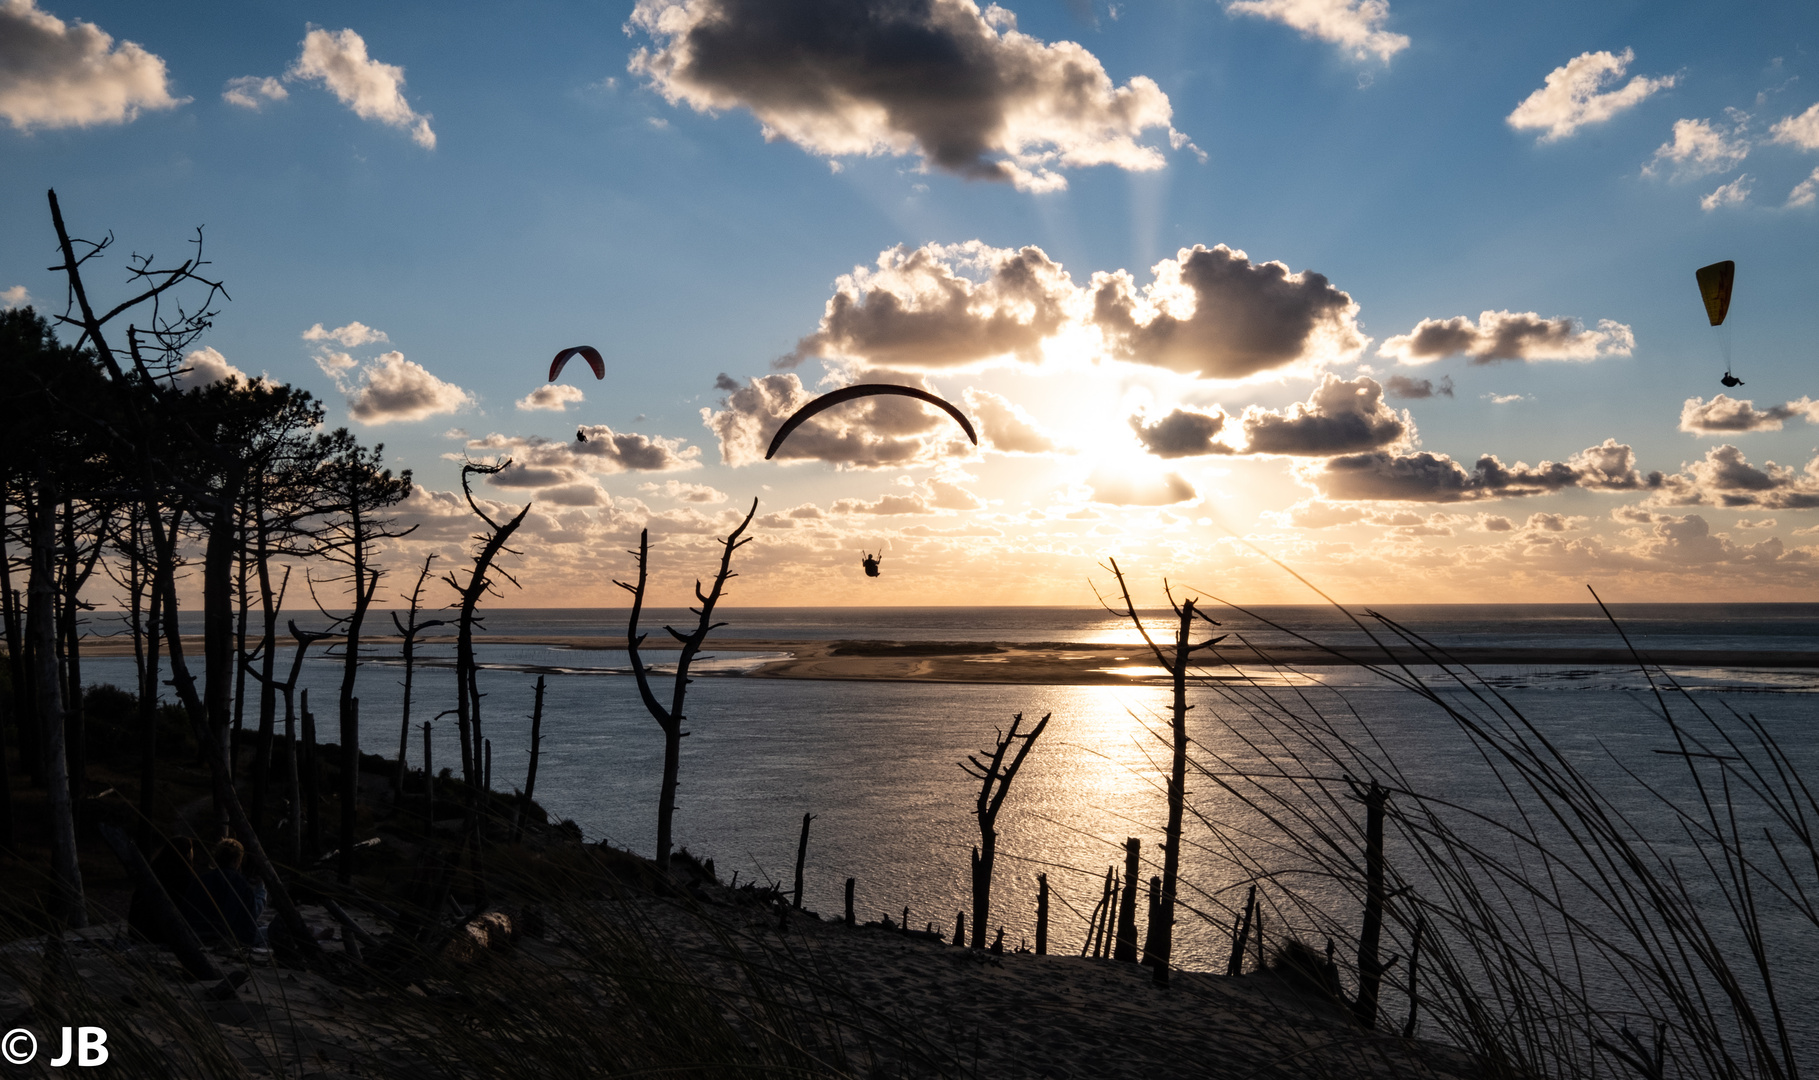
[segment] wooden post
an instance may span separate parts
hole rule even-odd
[[[1036,955],[1047,955],[1049,908],[1049,887],[1046,874],[1037,874],[1038,890],[1037,923],[1036,932]]]
[[[492,759],[492,751],[490,738],[482,738],[484,761],[482,779],[482,791],[488,793],[492,791],[491,775]]]
[[[433,837],[434,823],[435,781],[431,751],[432,722],[423,722],[423,727],[425,792],[426,798],[426,837]]]
[[[1253,917],[1256,910],[1256,886],[1252,885],[1249,890],[1243,914],[1236,927],[1226,973],[1229,977],[1242,974],[1244,953],[1251,929]]]
[[[1150,878],[1146,922],[1146,929],[1142,963],[1151,964],[1156,956],[1156,933],[1158,919],[1161,907],[1161,876],[1154,875]]]
[[[313,858],[321,853],[320,777],[318,763],[315,720],[309,706],[309,691],[304,689],[301,698],[303,745],[303,769],[304,801],[308,813],[306,857]]]
[[[855,878],[847,877],[845,884],[845,924],[849,929],[856,925],[854,909],[854,900]]]
[[[534,788],[540,754],[540,730],[545,692],[545,677],[539,674],[536,685],[530,737],[529,761],[525,787],[517,810],[514,814],[513,832],[512,836],[513,842],[519,841],[522,834],[522,817],[534,799]],[[714,878],[710,859],[708,865],[710,879]]]
[[[955,945],[962,946],[966,945],[965,934],[965,918],[964,911],[957,911],[953,941]]]
[[[1367,814],[1365,846],[1366,880],[1365,905],[1358,952],[1359,989],[1353,1008],[1354,1021],[1369,1030],[1376,1024],[1382,975],[1391,964],[1380,962],[1379,949],[1385,897],[1384,872],[1384,821],[1388,792],[1373,779],[1362,796]]]
[[[1119,909],[1115,946],[1112,959],[1121,962],[1134,962],[1138,961],[1136,924],[1135,920],[1137,889],[1140,871],[1140,838],[1129,837],[1125,846],[1125,885]]]
[[[803,817],[795,866],[794,887],[792,906],[797,909],[801,909],[804,884],[804,869],[810,826],[813,815],[806,812]]]
[[[1411,1039],[1415,1036],[1419,999],[1419,990],[1418,983],[1420,950],[1425,927],[1425,916],[1418,916],[1414,939],[1411,949],[1409,976],[1409,1012],[1401,1034],[1404,1039]]]

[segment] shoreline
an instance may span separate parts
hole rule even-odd
[[[704,656],[732,652],[773,653],[786,656],[743,672],[699,671],[701,677],[1037,685],[1130,685],[1166,682],[1144,644],[1119,643],[835,640],[831,639],[727,638],[710,642]],[[1200,668],[1215,679],[1221,666],[1234,678],[1272,668],[1293,670],[1383,664],[1431,665],[1435,661],[1407,648],[1348,647],[1332,649],[1303,645],[1275,647],[1262,654],[1242,644],[1210,651]],[[1541,666],[1634,668],[1637,662],[1627,649],[1550,647],[1458,647],[1443,654],[1449,664],[1468,667]],[[1744,669],[1819,669],[1819,651],[1669,650],[1641,653],[1650,665]],[[624,651],[623,638],[602,636],[488,635],[483,644],[536,646],[605,652]],[[85,641],[86,656],[132,656],[130,639],[110,638]],[[657,654],[676,653],[680,645],[668,638],[647,641],[643,651]],[[362,644],[380,648],[401,646],[401,637],[389,635],[366,638]],[[200,656],[201,636],[184,636],[185,651]],[[425,666],[448,666],[445,658],[418,661]]]

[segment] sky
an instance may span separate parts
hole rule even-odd
[[[1093,604],[1115,558],[1148,604],[1165,582],[1240,603],[1318,601],[1284,566],[1341,601],[1362,603],[1583,601],[1746,601],[1819,601],[1819,6],[1667,3],[1444,4],[1409,0],[1078,0],[979,7],[968,0],[639,0],[635,3],[140,4],[85,0],[0,0],[0,304],[60,312],[65,299],[44,192],[54,187],[73,233],[117,242],[88,272],[91,291],[123,298],[128,252],[181,260],[196,234],[230,297],[181,378],[261,377],[303,387],[417,485],[397,517],[419,527],[389,554],[391,603],[427,554],[460,566],[477,523],[459,496],[461,461],[513,462],[476,489],[490,513],[533,504],[512,560],[511,606],[616,605],[640,530],[650,533],[654,601],[679,604],[756,500],[728,603],[752,605]],[[902,397],[872,398],[821,413],[765,462],[763,448],[785,417],[818,394],[855,382],[914,384],[957,404],[976,424],[976,447],[946,415]],[[1738,267],[1729,318],[1711,328],[1693,270],[1726,258]],[[584,343],[604,354],[604,381],[577,360],[550,384],[550,357]],[[882,575],[866,578],[860,555],[883,551]]]

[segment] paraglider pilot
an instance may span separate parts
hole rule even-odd
[[[1744,385],[1744,381],[1736,377],[1728,371],[1721,377],[1721,383],[1727,387],[1732,387]]]
[[[863,553],[862,565],[867,576],[875,578],[880,576],[880,568],[881,556],[874,556],[868,553]]]

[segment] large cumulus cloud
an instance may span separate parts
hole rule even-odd
[[[792,364],[810,356],[851,358],[870,365],[925,369],[951,367],[1007,356],[1036,361],[1043,342],[1057,335],[1068,320],[1077,292],[1065,271],[1039,248],[996,249],[976,240],[956,245],[930,244],[912,251],[900,246],[880,253],[875,269],[860,267],[838,279],[817,331],[803,339],[783,362]]]
[[[1407,334],[1390,337],[1379,347],[1379,353],[1407,364],[1423,364],[1454,355],[1466,355],[1474,365],[1507,360],[1553,360],[1588,361],[1611,355],[1630,356],[1635,344],[1631,327],[1608,319],[1600,320],[1596,329],[1584,329],[1576,319],[1566,317],[1544,318],[1533,312],[1505,311],[1483,311],[1476,322],[1465,315],[1443,320],[1425,319]]]
[[[35,0],[0,0],[0,114],[18,131],[132,122],[142,109],[171,109],[190,100],[171,96],[165,61],[131,41],[116,44],[111,36],[92,23],[77,21],[71,24],[37,8]]]
[[[701,112],[744,107],[761,122],[766,139],[781,137],[821,156],[896,154],[919,156],[925,163],[969,178],[1011,182],[1021,189],[1040,191],[1066,187],[1060,169],[1099,165],[1151,171],[1166,164],[1161,150],[1137,141],[1143,131],[1158,130],[1179,146],[1186,140],[1170,127],[1171,103],[1154,81],[1140,75],[1117,87],[1094,55],[1075,42],[1046,43],[1017,31],[1014,14],[994,4],[983,12],[970,0],[639,0],[628,25],[653,39],[633,55],[629,67],[673,104],[684,103]]]
[[[1767,461],[1760,467],[1751,464],[1741,450],[1730,444],[1710,448],[1702,460],[1689,464],[1682,472],[1665,478],[1654,498],[1654,502],[1672,505],[1713,505],[1729,508],[1754,508],[1794,510],[1819,508],[1819,456],[1799,470]]]
[[[363,367],[357,385],[338,380],[345,393],[350,416],[362,423],[374,425],[400,421],[412,421],[457,411],[473,402],[473,396],[457,385],[442,380],[421,365],[406,359],[402,353],[394,350],[383,354]]]
[[[1371,341],[1357,328],[1357,303],[1314,271],[1293,272],[1282,262],[1252,263],[1246,253],[1221,244],[1209,249],[1202,245],[1180,249],[1174,259],[1164,259],[1152,268],[1153,281],[1139,292],[1130,273],[1123,271],[1095,274],[1092,281],[1093,318],[1113,358],[1153,365],[1202,378],[1238,379],[1307,362],[1354,359]]]
[[[1008,358],[1036,362],[1056,353],[1156,366],[1201,378],[1230,380],[1356,358],[1371,341],[1357,328],[1357,304],[1314,271],[1293,272],[1281,262],[1252,263],[1247,254],[1224,246],[1184,248],[1152,267],[1152,280],[1140,288],[1129,271],[1098,272],[1083,288],[1039,248],[1000,249],[973,242],[882,252],[875,269],[861,267],[839,279],[817,329],[778,363],[787,367],[810,357],[841,358],[865,366],[936,371]]]
[[[973,448],[951,418],[932,407],[908,398],[879,396],[860,399],[820,413],[796,429],[777,453],[776,461],[815,460],[862,468],[905,467],[930,464],[947,457],[969,454]],[[754,378],[726,395],[719,409],[701,408],[702,422],[719,438],[722,462],[735,467],[763,460],[768,443],[787,418],[819,394],[806,389],[794,372]],[[899,373],[868,372],[867,381],[920,385],[917,380]]]

